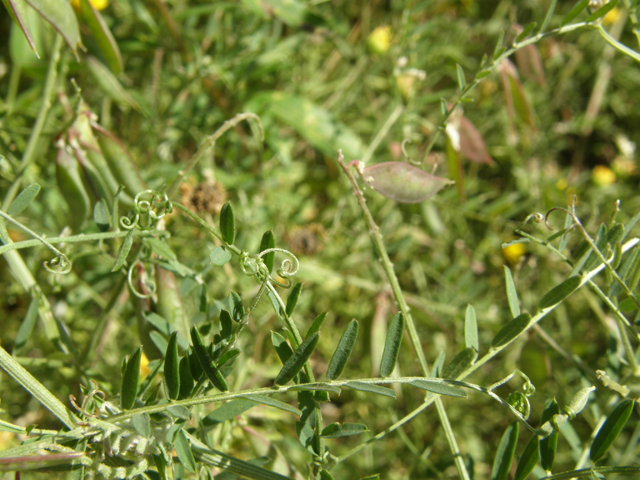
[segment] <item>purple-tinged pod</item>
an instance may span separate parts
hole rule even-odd
[[[362,175],[365,183],[373,189],[385,196],[401,203],[420,203],[432,197],[445,186],[454,183],[450,180],[432,175],[412,165],[402,162],[384,162],[364,168]]]

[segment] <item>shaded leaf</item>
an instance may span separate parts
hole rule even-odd
[[[111,219],[108,208],[104,199],[100,199],[94,206],[93,217],[98,229],[102,232],[108,231],[111,226]]]
[[[220,212],[220,226],[221,234],[223,241],[229,245],[233,245],[235,238],[235,222],[233,210],[230,202],[226,202],[223,206]]]
[[[319,333],[315,333],[303,341],[286,362],[276,378],[274,382],[277,385],[283,385],[290,381],[303,367],[313,352],[319,340]]]
[[[146,237],[145,241],[151,248],[153,252],[161,257],[166,260],[178,260],[176,255],[167,244],[166,242],[160,239],[153,237]]]
[[[472,348],[479,352],[478,329],[475,309],[472,305],[468,305],[466,310],[465,319],[465,325],[464,329],[465,339],[465,344],[467,348]]]
[[[389,388],[383,387],[378,385],[361,382],[353,381],[348,382],[344,385],[355,390],[371,393],[373,393],[393,398],[395,399],[397,395],[395,391]]]
[[[231,253],[223,246],[217,246],[210,252],[209,256],[210,262],[214,265],[218,266],[222,266],[228,262],[231,258]]]
[[[263,234],[260,245],[260,252],[270,249],[275,248],[275,240],[274,235],[272,230],[269,230]],[[266,266],[271,273],[274,265],[275,256],[275,252],[269,252],[261,257]]]
[[[505,30],[501,30],[493,53],[493,57],[492,57],[494,61],[501,55],[504,50],[503,44],[505,35]]]
[[[110,70],[94,57],[88,56],[86,60],[88,69],[98,85],[103,91],[107,95],[115,102],[122,106],[128,106],[136,110],[140,111],[140,106],[127,92]]]
[[[249,394],[242,397],[250,400],[256,403],[275,408],[300,416],[302,413],[300,410],[288,404],[278,400],[265,395],[253,394]]]
[[[363,424],[353,423],[347,423],[343,424],[337,423],[333,423],[325,427],[322,431],[321,436],[325,438],[336,438],[340,437],[357,435],[363,433],[370,431],[367,426]]]
[[[380,375],[384,377],[390,376],[395,368],[403,336],[404,326],[404,315],[400,312],[398,312],[391,321],[386,336],[380,368]]]
[[[554,463],[556,450],[557,450],[558,432],[554,432],[539,441],[539,454],[542,468],[546,471],[550,471]],[[552,420],[554,416],[560,413],[559,407],[554,397],[553,399],[549,400],[542,413],[540,424],[542,425]]]
[[[41,188],[39,184],[33,183],[28,186],[23,190],[20,193],[13,201],[9,206],[7,210],[7,214],[14,216],[18,215],[24,211],[38,194]]]
[[[415,387],[434,393],[441,395],[465,398],[467,397],[467,393],[462,390],[449,385],[433,381],[425,380],[415,380],[409,383],[409,384]]]
[[[471,347],[468,347],[459,352],[444,369],[442,373],[442,378],[448,378],[455,379],[474,363],[477,358],[478,354],[477,350]]]
[[[35,296],[31,301],[25,317],[21,323],[15,338],[12,354],[16,356],[24,347],[30,336],[37,321],[39,305],[39,299]]]
[[[122,60],[118,46],[109,29],[100,14],[89,0],[80,0],[81,12],[83,18],[96,41],[101,52],[114,75],[118,75],[122,72],[123,68]]]
[[[633,411],[634,405],[634,400],[626,399],[619,403],[609,416],[598,432],[590,448],[590,458],[594,463],[601,458],[608,450],[620,433],[626,424]]]
[[[132,424],[136,432],[142,436],[148,438],[150,434],[151,430],[150,419],[149,415],[146,413],[140,413],[132,416]]]
[[[436,377],[441,377],[442,372],[446,358],[446,355],[444,351],[441,351],[436,359],[433,364],[431,372],[431,377],[438,378]]]
[[[491,341],[491,348],[500,348],[516,338],[528,327],[531,317],[528,313],[524,313],[512,320],[500,330],[498,332]]]
[[[189,359],[187,355],[180,360],[179,365],[180,388],[179,397],[181,399],[185,399],[190,397],[192,393],[194,385],[194,382],[189,363]]]
[[[283,364],[284,365],[287,361],[293,354],[293,351],[289,344],[283,336],[276,332],[272,331],[271,334],[271,340],[276,350],[278,356]]]
[[[230,313],[233,320],[239,322],[243,319],[245,314],[245,310],[243,304],[239,295],[235,291],[230,291],[228,300],[230,309],[231,309]]]
[[[204,345],[196,325],[192,326],[190,331],[193,349],[197,359],[205,374],[216,388],[221,391],[228,391],[227,383],[207,351],[207,349]]]
[[[580,285],[582,281],[581,277],[576,275],[568,278],[564,281],[545,294],[540,301],[538,306],[541,310],[552,306],[558,304],[574,292]]]
[[[233,329],[233,325],[231,317],[229,313],[225,310],[221,310],[220,315],[220,334],[222,339],[225,340],[230,338],[232,334]]]
[[[190,443],[186,436],[184,431],[180,429],[175,436],[173,446],[178,458],[185,469],[191,473],[195,473],[196,467],[195,459],[192,452]]]
[[[20,29],[24,35],[29,46],[38,57],[38,54],[28,17],[29,13],[28,12],[29,7],[24,0],[2,0],[13,21]]]
[[[515,451],[519,432],[519,426],[517,422],[512,422],[507,428],[503,435],[497,450],[492,469],[490,480],[506,480],[508,476]]]
[[[180,376],[178,354],[178,348],[177,339],[178,331],[171,333],[167,348],[164,363],[164,382],[166,395],[171,400],[175,400],[178,398],[180,391]]]
[[[536,22],[530,22],[523,30],[518,24],[518,27],[519,33],[514,43],[517,44],[524,40],[533,30],[537,25]]]
[[[78,47],[82,47],[78,22],[70,3],[64,0],[24,0],[33,8],[61,34],[65,41],[76,57]]]
[[[525,480],[528,475],[532,472],[538,462],[540,457],[538,447],[539,440],[537,436],[533,436],[527,445],[518,463],[515,473],[514,480]]]
[[[286,311],[287,316],[291,316],[297,304],[297,302],[303,286],[301,282],[295,284],[292,290],[287,299],[286,307],[285,311]]]
[[[463,68],[458,64],[456,64],[456,69],[458,86],[460,90],[464,90],[466,86],[466,81]]]
[[[122,245],[121,245],[117,255],[116,260],[112,269],[111,268],[111,272],[115,272],[119,270],[123,266],[130,251],[133,243],[133,234],[135,230],[131,229],[124,238]]]
[[[127,362],[124,371],[121,387],[121,407],[126,410],[133,408],[137,394],[141,360],[142,356],[142,347],[140,346],[134,350]]]
[[[507,297],[511,313],[514,318],[520,315],[520,309],[517,291],[515,285],[510,269],[506,266],[504,266],[505,280]]]
[[[327,378],[330,380],[335,380],[341,375],[351,354],[358,336],[359,326],[358,321],[354,319],[349,324],[342,335],[330,361],[327,371]]]
[[[584,10],[586,9],[590,2],[590,0],[580,0],[565,16],[561,22],[561,26],[564,26],[568,24]]]
[[[323,469],[323,470],[320,471],[319,476],[319,480],[334,480],[334,477],[328,471]]]
[[[420,203],[434,196],[442,187],[455,183],[450,180],[434,176],[412,165],[402,162],[385,162],[366,167],[363,172],[363,178],[366,184],[384,196],[392,199],[401,203]]]

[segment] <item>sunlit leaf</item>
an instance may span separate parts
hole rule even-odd
[[[565,16],[561,22],[561,26],[564,26],[568,24],[575,18],[584,10],[586,9],[590,2],[590,0],[580,0]]]
[[[184,431],[180,429],[175,437],[173,446],[176,453],[180,462],[188,472],[195,473],[197,467],[196,466],[195,459],[193,455],[189,441],[186,437]]]
[[[274,382],[277,385],[283,385],[287,383],[297,375],[313,352],[319,340],[319,333],[315,333],[304,340],[284,364]]]
[[[325,438],[336,438],[340,437],[357,435],[363,433],[370,431],[367,426],[363,424],[351,423],[339,424],[341,423],[332,423],[324,428],[322,431],[321,436]]]
[[[453,183],[452,181],[432,175],[412,165],[402,162],[385,162],[365,167],[363,174],[365,183],[381,194],[401,203],[420,203],[432,197],[445,186]]]
[[[228,421],[238,416],[257,405],[255,402],[242,398],[234,399],[229,402],[219,406],[212,412],[205,416],[202,420],[203,425],[207,427]]]
[[[137,433],[145,437],[149,437],[151,431],[150,416],[146,413],[140,413],[132,416],[132,424]]]
[[[567,279],[555,287],[546,294],[543,297],[540,301],[538,306],[541,310],[550,307],[559,303],[573,293],[580,285],[582,281],[581,276],[572,276]]]
[[[446,378],[455,379],[477,360],[478,352],[474,347],[469,347],[464,349],[456,355],[444,369],[442,372],[442,378]]]
[[[528,327],[531,317],[528,313],[524,313],[512,320],[500,330],[498,332],[491,341],[491,348],[500,348],[516,338]]]
[[[389,388],[383,387],[378,385],[361,382],[351,381],[344,385],[355,390],[387,396],[395,399],[397,395],[395,391]]]
[[[93,217],[98,229],[102,232],[108,231],[111,226],[111,219],[108,208],[104,199],[100,199],[94,206]]]
[[[465,319],[465,325],[464,329],[465,339],[465,344],[467,348],[472,348],[479,352],[478,329],[475,309],[472,305],[468,305],[466,310]]]
[[[23,190],[19,194],[8,207],[7,212],[9,215],[14,216],[18,215],[24,211],[38,194],[41,188],[39,184],[33,183],[28,186]]]
[[[241,398],[246,398],[256,403],[267,406],[271,407],[300,416],[302,413],[300,410],[290,405],[279,400],[273,398],[269,396],[256,394],[249,394],[244,396]]]
[[[511,313],[514,318],[520,315],[520,309],[517,291],[515,285],[510,268],[504,265],[505,280],[507,297]]]
[[[226,247],[222,246],[217,246],[210,252],[209,256],[210,262],[214,265],[218,266],[222,266],[228,262],[231,258],[231,254]]]
[[[75,14],[69,2],[62,0],[24,0],[33,8],[60,33],[71,50],[77,58],[77,49],[82,46],[79,27]]]
[[[333,354],[327,370],[327,379],[332,380],[337,379],[342,373],[351,354],[358,336],[359,326],[358,321],[354,319],[349,324],[345,330]]]
[[[516,447],[519,431],[519,424],[516,422],[512,422],[507,428],[502,437],[495,456],[491,474],[491,480],[506,480],[510,470]]]
[[[22,31],[29,46],[37,56],[38,54],[34,38],[34,32],[32,32],[29,20],[29,8],[27,4],[24,0],[2,0],[5,6],[16,26]]]
[[[133,235],[134,231],[135,230],[131,229],[124,238],[123,242],[118,252],[115,263],[110,272],[115,272],[119,270],[123,266],[130,251],[133,243]]]
[[[467,393],[462,390],[449,385],[433,381],[425,380],[415,380],[409,383],[411,385],[424,390],[441,395],[465,398],[467,397]]]
[[[619,403],[617,407],[613,410],[598,432],[591,446],[590,453],[590,458],[594,463],[601,458],[608,450],[619,435],[626,424],[633,411],[635,403],[634,400],[626,399]]]
[[[296,283],[292,289],[287,299],[286,307],[285,311],[286,311],[287,316],[291,316],[297,304],[298,299],[302,289],[303,285],[302,283]]]
[[[309,328],[306,334],[305,338],[307,338],[311,335],[320,331],[325,320],[327,315],[327,312],[322,312],[324,313],[319,314]]]

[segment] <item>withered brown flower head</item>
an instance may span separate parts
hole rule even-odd
[[[186,207],[195,212],[204,213],[209,213],[215,215],[219,214],[220,210],[227,199],[227,191],[221,183],[209,180],[207,180],[195,185],[188,183],[183,183],[180,188],[181,194],[181,201]]]
[[[304,226],[295,227],[287,233],[285,239],[289,243],[290,251],[296,255],[305,255],[312,256],[319,252],[324,248],[325,230],[322,225],[316,223],[312,223]]]

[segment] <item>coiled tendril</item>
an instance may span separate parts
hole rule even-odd
[[[146,275],[141,275],[140,283],[149,291],[147,293],[138,291],[135,287],[133,281],[132,277],[134,268],[137,266],[138,262],[133,262],[129,267],[127,273],[127,282],[130,288],[132,293],[137,297],[141,299],[151,298],[156,292],[156,282]]]
[[[167,214],[173,212],[173,206],[166,194],[155,190],[148,189],[138,193],[134,199],[134,207],[127,215],[120,218],[120,224],[125,230],[130,230],[136,227],[142,230],[147,230],[155,228],[156,224]],[[143,216],[147,218],[146,225],[142,225],[140,221]]]
[[[55,274],[67,274],[71,271],[72,263],[66,255],[60,252],[55,258],[49,261],[43,261],[43,267],[49,272]]]

